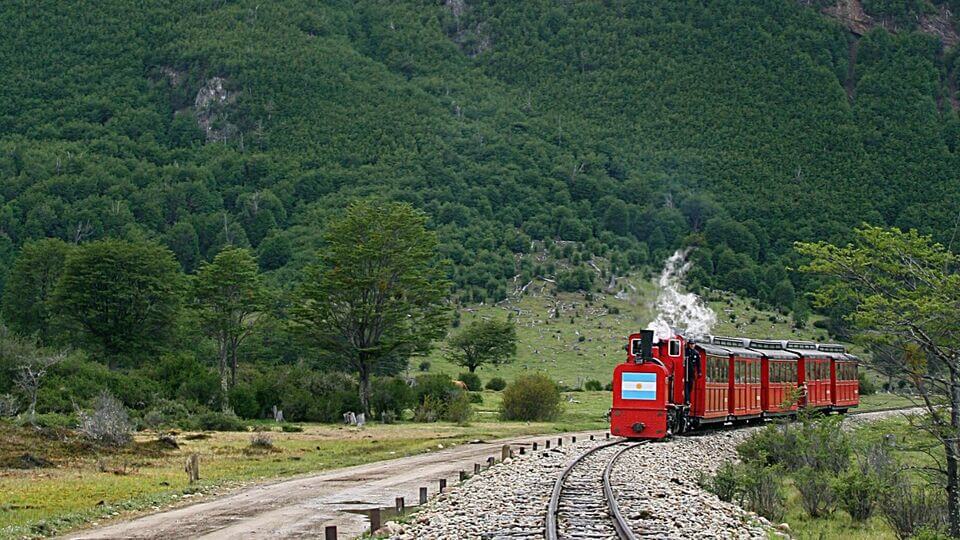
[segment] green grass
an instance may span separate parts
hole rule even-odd
[[[920,405],[920,403],[915,401],[907,396],[895,394],[881,393],[877,393],[861,397],[859,406],[853,410],[860,412],[866,412],[886,409],[911,407]]]
[[[495,376],[504,377],[508,382],[524,372],[544,372],[560,384],[576,389],[591,378],[607,385],[614,367],[625,358],[624,348],[627,336],[644,328],[653,318],[657,289],[653,281],[636,274],[618,281],[624,292],[619,299],[615,294],[592,293],[593,299],[588,301],[583,293],[560,293],[554,296],[552,284],[536,281],[524,295],[511,297],[495,305],[472,306],[461,311],[461,327],[480,318],[506,319],[511,312],[517,324],[518,341],[516,358],[510,363],[498,366],[483,366],[477,372],[484,382]],[[711,296],[722,299],[708,303],[717,314],[716,334],[764,338],[801,339],[828,341],[826,332],[812,326],[813,317],[804,330],[794,330],[790,317],[773,312],[756,309],[748,302],[731,293],[713,292]],[[431,363],[430,371],[445,373],[455,377],[466,369],[449,362],[439,347],[425,359]],[[417,370],[415,361],[410,369]]]

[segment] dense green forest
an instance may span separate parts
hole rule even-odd
[[[515,276],[522,283],[539,274],[567,289],[594,289],[627,272],[654,268],[678,246],[698,246],[691,284],[735,291],[784,308],[804,310],[811,278],[789,271],[801,263],[791,246],[796,240],[844,242],[860,223],[915,228],[953,247],[960,211],[958,89],[960,62],[954,48],[917,22],[957,2],[875,0],[862,3],[876,26],[859,36],[826,12],[832,3],[767,0],[754,2],[536,1],[517,3],[453,0],[442,2],[209,0],[73,3],[14,0],[0,10],[0,177],[0,284],[37,239],[56,238],[64,243],[33,250],[34,260],[57,274],[70,250],[107,238],[168,247],[183,274],[191,275],[228,246],[250,247],[267,286],[291,291],[323,247],[324,224],[353,200],[371,198],[407,202],[429,215],[458,301],[498,301],[507,295]],[[298,354],[282,330],[261,332],[244,346],[248,360],[292,364]],[[42,315],[14,290],[4,291],[4,318],[36,321],[14,330],[53,339]],[[213,362],[212,345],[199,338],[152,368],[191,374],[176,362]],[[535,256],[546,251],[571,263],[566,271]],[[202,386],[197,376],[170,382],[171,388]],[[599,275],[588,263],[603,260]]]

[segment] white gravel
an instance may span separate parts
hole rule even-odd
[[[712,474],[722,463],[736,459],[735,447],[755,432],[755,428],[708,432],[639,446],[625,453],[614,468],[612,482],[622,514],[630,521],[637,537],[684,538],[761,539],[786,535],[766,520],[733,504],[726,503],[698,486],[698,474]],[[483,539],[542,539],[544,534],[544,518],[551,490],[564,465],[600,441],[582,441],[572,445],[566,438],[562,447],[530,452],[497,465],[435,497],[420,509],[407,524],[388,523],[384,530],[390,538],[398,540]],[[876,412],[848,417],[847,424],[853,425],[912,412],[913,410]]]
[[[696,485],[697,471],[711,472],[723,462],[735,457],[734,445],[748,436],[748,430],[721,432],[640,446],[623,454],[612,478],[622,513],[634,524],[639,535],[647,534],[660,538],[766,538],[767,534],[756,518],[738,507],[721,501]],[[417,539],[542,539],[544,532],[544,517],[552,487],[564,465],[598,442],[582,441],[573,446],[567,439],[563,447],[516,457],[454,487],[425,504],[409,524],[388,524],[387,529],[391,537],[398,540]]]

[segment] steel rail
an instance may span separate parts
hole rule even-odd
[[[559,540],[558,527],[559,504],[564,484],[571,471],[587,457],[602,449],[623,443],[625,440],[618,440],[596,446],[580,455],[568,465],[561,473],[554,485],[548,505],[545,523],[545,540]],[[625,451],[648,442],[642,440],[641,442],[628,446],[619,451],[608,463],[603,474],[603,489],[609,512],[620,540],[636,540],[626,521],[620,512],[613,493],[609,477],[615,462]]]

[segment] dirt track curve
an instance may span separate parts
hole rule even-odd
[[[357,536],[368,530],[367,516],[354,511],[380,506],[393,506],[396,497],[404,496],[409,506],[417,501],[420,486],[427,486],[431,497],[438,489],[438,479],[445,478],[450,482],[456,481],[460,470],[472,471],[474,463],[485,462],[488,457],[499,458],[502,444],[528,445],[535,441],[543,442],[548,436],[554,440],[561,434],[551,434],[462,445],[434,452],[329,471],[256,486],[219,498],[171,510],[147,515],[100,528],[80,531],[67,536],[72,539],[114,539],[125,538],[148,539],[197,538],[219,539],[260,538],[321,538],[326,525],[336,525],[341,539]],[[582,438],[598,431],[562,434],[567,441],[572,434]]]

